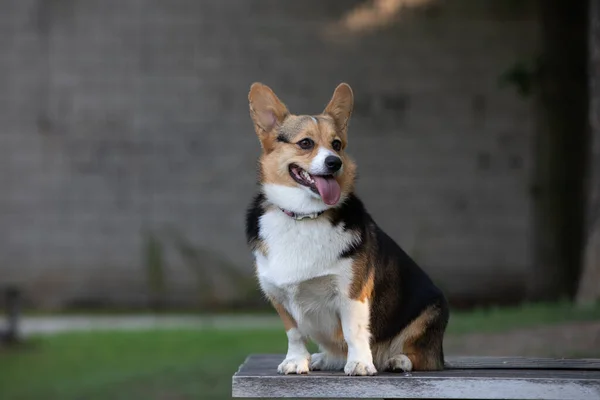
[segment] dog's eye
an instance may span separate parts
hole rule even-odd
[[[300,148],[307,150],[313,148],[314,144],[313,140],[309,139],[310,138],[307,138],[303,139],[297,143]]]
[[[335,151],[340,151],[342,146],[342,144],[340,140],[335,140],[332,142],[332,146]]]

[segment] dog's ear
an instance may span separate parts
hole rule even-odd
[[[331,116],[334,120],[338,128],[344,133],[346,133],[348,124],[353,108],[353,93],[351,88],[347,83],[342,83],[337,86],[329,103],[326,107],[323,113]]]
[[[248,97],[251,117],[253,121],[256,132],[261,142],[269,136],[277,126],[281,125],[284,119],[289,115],[289,111],[283,103],[268,86],[258,82],[251,85]]]

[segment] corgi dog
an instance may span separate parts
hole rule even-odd
[[[258,170],[259,191],[249,207],[246,218],[246,237],[255,259],[256,272],[260,287],[281,318],[287,335],[288,345],[287,355],[278,368],[280,374],[304,374],[312,370],[343,371],[348,375],[373,375],[380,371],[440,370],[444,368],[443,339],[449,317],[449,308],[445,297],[428,276],[394,241],[379,228],[354,192],[356,165],[346,153],[348,145],[348,125],[354,102],[352,89],[345,82],[339,85],[322,113],[318,115],[293,115],[268,86],[254,82],[249,91],[250,114],[262,148]],[[308,338],[318,344],[320,352],[311,355],[305,346]]]

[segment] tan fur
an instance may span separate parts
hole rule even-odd
[[[367,263],[369,262],[366,252],[362,252],[356,256],[352,265],[353,271],[353,279],[350,288],[349,294],[352,299],[364,302],[371,299],[373,292],[375,282],[374,279],[374,271],[368,272],[368,267]]]
[[[429,307],[399,335],[404,338],[404,343],[403,347],[404,353],[411,360],[414,370],[441,370],[444,366],[439,364],[434,352],[434,350],[441,348],[443,339],[441,335],[437,337],[440,343],[432,343],[425,352],[417,348],[417,341],[424,337],[428,328],[429,323],[435,319],[438,315],[438,309]]]
[[[340,186],[342,198],[353,191],[356,177],[356,165],[345,152],[348,142],[348,123],[353,109],[353,92],[347,84],[339,84],[323,113],[312,117],[305,115],[293,115],[271,89],[261,83],[254,83],[249,94],[250,112],[256,133],[263,149],[259,162],[261,184],[273,184],[294,187],[298,185],[290,175],[289,164],[295,164],[305,170],[309,170],[311,163],[322,147],[336,153],[342,159],[343,167],[341,173],[334,175]],[[373,362],[380,368],[394,368],[412,363],[412,370],[438,370],[443,368],[439,357],[442,353],[443,328],[439,328],[440,316],[447,319],[447,312],[443,315],[438,307],[430,306],[393,338],[385,342],[371,344]],[[378,249],[371,247],[367,240],[352,260],[352,275],[348,292],[350,299],[359,301],[364,310],[373,303],[376,268],[372,268]],[[323,336],[318,337],[318,342],[325,351],[340,357],[346,357],[348,349],[341,323],[338,316],[337,328],[330,327]],[[270,299],[283,322],[286,331],[297,327],[297,323],[281,303]],[[269,249],[266,243],[259,239],[251,243],[254,250],[267,257]],[[310,293],[322,279],[304,282],[310,299],[321,298]],[[310,149],[302,149],[297,143],[306,138],[310,139],[316,144]],[[343,143],[339,151],[334,151],[332,143],[336,139]],[[335,217],[334,210],[327,210],[324,216]],[[328,318],[324,325],[337,322]],[[363,325],[369,325],[367,317]],[[276,252],[275,245],[270,252]],[[370,308],[369,312],[378,312]]]
[[[398,335],[388,342],[382,343],[374,344],[372,348],[374,360],[377,364],[382,365],[395,355],[404,354],[409,358],[413,365],[413,370],[438,370],[443,369],[443,365],[439,365],[434,352],[435,348],[431,348],[432,352],[424,352],[416,348],[416,342],[425,335],[429,324],[438,316],[438,310],[430,306]],[[441,346],[442,337],[440,335],[439,339],[440,343],[431,344]]]
[[[343,173],[336,178],[344,194],[350,193],[353,189],[356,171],[355,164],[343,150],[347,140],[341,131],[337,131],[332,118],[328,116],[323,117],[319,116],[318,125],[309,119],[298,127],[297,122],[302,116],[290,115],[282,124],[283,128],[289,125],[294,127],[294,134],[290,138],[290,143],[277,142],[273,135],[265,137],[263,147],[273,149],[269,152],[263,152],[259,160],[261,168],[261,183],[271,183],[289,186],[296,186],[295,182],[289,174],[288,165],[293,162],[304,169],[308,169],[312,160],[316,155],[320,147],[332,150],[332,143],[336,138],[342,142],[342,150],[338,153],[344,165]],[[310,150],[303,150],[294,144],[305,138],[310,138],[315,142],[315,146]]]
[[[437,357],[435,353],[430,353],[417,349],[416,344],[427,332],[429,324],[437,318],[439,310],[433,307],[429,307],[395,337],[388,342],[373,344],[372,349],[373,355],[376,365],[385,365],[390,358],[400,354],[404,354],[409,358],[413,365],[414,370],[435,370],[442,369],[444,365],[438,365]],[[370,301],[373,295],[374,281],[374,270],[368,273],[367,263],[369,262],[368,255],[369,250],[368,247],[354,258],[353,266],[353,279],[350,289],[350,297],[361,302]]]
[[[345,357],[348,349],[347,344],[344,338],[341,321],[338,318],[338,326],[333,335],[325,341],[322,340],[321,346],[327,350],[327,351],[340,357]]]
[[[339,129],[345,133],[347,132],[348,123],[353,109],[353,92],[349,85],[342,83],[335,90],[331,100],[326,107],[324,113],[332,116]]]
[[[268,254],[268,247],[266,243],[262,240],[258,239],[253,241],[250,244],[252,250],[260,252],[263,256],[267,256]]]
[[[258,136],[264,151],[270,152],[274,140],[268,140],[275,127],[282,123],[285,118],[290,114],[287,108],[269,87],[260,83],[254,83],[251,87],[248,97],[250,108],[250,114],[254,124],[256,132]]]
[[[263,84],[257,83],[252,85],[249,95],[250,112],[263,152],[259,160],[261,183],[270,183],[292,187],[296,185],[288,170],[288,164],[294,163],[306,170],[321,147],[326,148],[333,151],[332,143],[336,138],[342,142],[342,150],[337,152],[343,163],[343,173],[335,177],[341,188],[342,196],[346,195],[354,189],[354,182],[356,174],[356,167],[353,161],[344,151],[347,145],[347,128],[352,108],[352,92],[349,86],[344,84],[339,85],[329,103],[322,114],[315,116],[317,123],[305,115],[291,115],[282,101],[278,99],[272,90]],[[315,146],[310,150],[304,150],[295,144],[305,138],[310,138],[315,142]],[[275,126],[286,132],[289,143],[278,142]]]
[[[268,256],[268,247],[266,243],[262,240],[261,240],[257,242],[256,249],[258,251],[264,256]]]
[[[293,318],[282,305],[274,301],[270,301],[276,310],[282,321],[284,325],[284,328],[286,332],[293,328],[297,328],[297,324],[296,322]]]

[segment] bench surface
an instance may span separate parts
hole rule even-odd
[[[251,355],[241,366],[232,381],[232,397],[293,398],[393,398],[416,399],[489,399],[600,400],[600,359],[566,359],[495,357],[446,357],[448,369],[437,372],[382,373],[372,377],[349,377],[340,372],[311,372],[306,375],[279,375],[276,370],[279,363],[284,359],[284,355]]]

